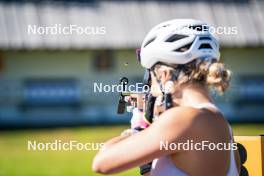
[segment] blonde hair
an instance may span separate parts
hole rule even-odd
[[[170,70],[171,74],[173,75],[177,71],[178,71],[178,75],[177,80],[178,84],[182,84],[192,82],[197,82],[202,83],[216,90],[221,94],[225,92],[228,88],[231,80],[231,71],[227,69],[223,63],[218,62],[214,61],[214,62],[203,60],[198,59],[190,63],[183,65],[179,68],[180,70],[175,69],[175,67],[161,64],[156,64],[154,72],[158,69],[165,69]]]

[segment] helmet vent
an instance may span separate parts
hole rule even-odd
[[[151,43],[157,38],[155,37],[151,38],[149,41],[148,40],[144,46],[145,47]]]
[[[194,30],[202,32],[203,31],[208,31],[208,26],[204,25],[195,25],[193,26],[189,26],[189,28]]]
[[[174,42],[181,39],[188,37],[189,36],[183,35],[175,34],[173,35],[166,40],[165,42]]]
[[[201,44],[198,49],[212,49],[212,46],[208,43],[203,43],[205,44]]]
[[[211,38],[209,37],[200,37],[199,40],[211,40]]]
[[[190,43],[175,50],[173,51],[180,52],[184,52],[188,50],[192,45],[193,42]]]

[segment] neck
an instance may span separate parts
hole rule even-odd
[[[211,98],[210,97],[208,89],[205,86],[198,83],[191,83],[193,84],[182,85],[177,93],[173,95],[173,101],[176,105],[177,106],[194,106],[198,105],[202,103],[211,103],[213,102]],[[177,94],[178,96],[175,95]]]

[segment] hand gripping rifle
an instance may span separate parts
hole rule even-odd
[[[126,109],[126,106],[129,105],[131,106],[130,102],[127,101],[126,97],[130,96],[132,94],[145,94],[145,117],[148,122],[152,123],[153,119],[153,112],[156,99],[156,97],[152,96],[150,92],[143,91],[141,92],[127,92],[126,90],[126,86],[127,86],[129,81],[128,78],[124,77],[122,77],[119,82],[122,86],[122,90],[124,90],[120,93],[118,103],[117,114],[121,114],[125,113]],[[143,81],[143,84],[146,85],[150,87],[150,72],[149,70],[145,70]]]

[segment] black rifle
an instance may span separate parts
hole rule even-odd
[[[120,85],[121,83],[122,87],[122,92],[120,93],[117,112],[119,114],[123,114],[125,112],[126,106],[125,95],[123,93],[125,90],[128,83],[128,78],[124,77],[122,77],[119,82]]]
[[[122,91],[120,94],[119,99],[117,112],[118,114],[122,114],[125,113],[126,107],[129,103],[130,102],[126,102],[125,98],[126,96],[130,96],[132,94],[145,94],[145,102],[146,112],[145,116],[147,120],[151,123],[152,123],[153,117],[153,111],[155,103],[156,97],[154,97],[148,92],[126,92],[126,87],[128,84],[128,78],[124,77],[122,77],[119,82],[122,86]],[[145,85],[150,86],[150,71],[146,69],[144,74],[143,83]]]
[[[125,113],[126,107],[127,105],[131,105],[129,101],[128,103],[125,99],[126,96],[130,96],[132,94],[145,94],[145,92],[127,92],[126,89],[126,85],[127,87],[129,80],[128,82],[128,78],[124,77],[122,77],[119,82],[120,85],[122,85],[122,91],[119,96],[118,108],[117,111],[118,114],[122,114]]]

